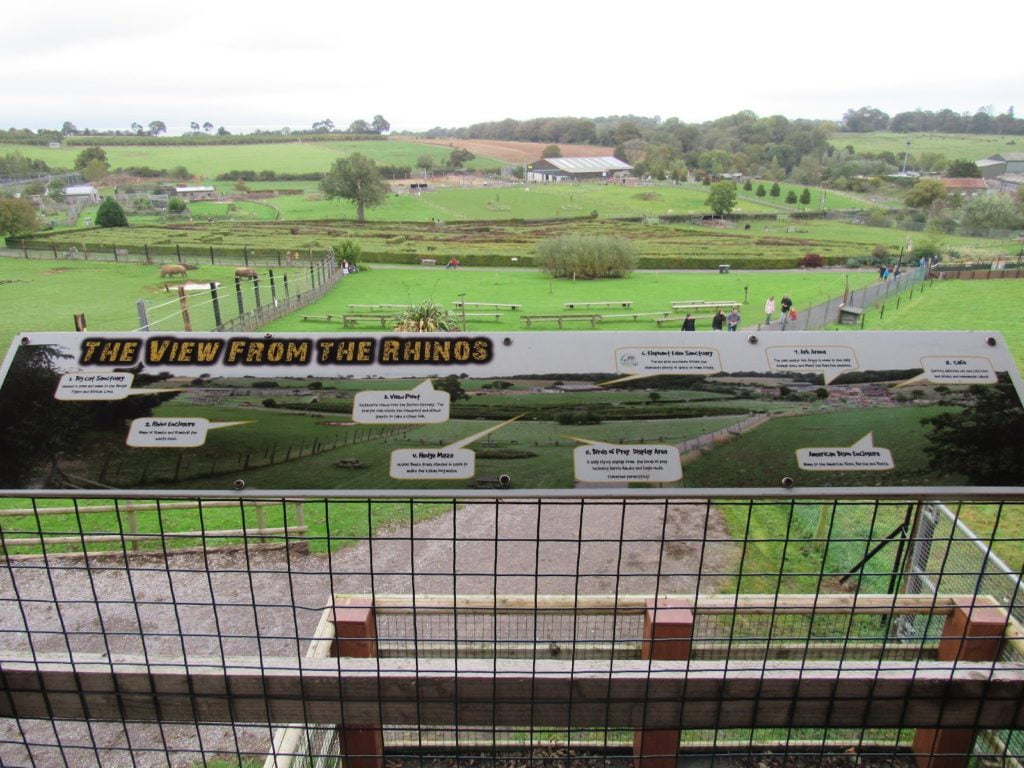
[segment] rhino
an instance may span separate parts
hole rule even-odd
[[[180,264],[169,264],[161,266],[160,275],[162,277],[180,276],[185,277],[187,270],[185,266]]]

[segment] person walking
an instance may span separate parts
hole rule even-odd
[[[695,319],[691,314],[687,314],[684,319],[682,324],[681,331],[695,331]]]
[[[792,301],[788,295],[783,295],[780,303],[781,315],[780,319],[781,323],[781,330],[785,330],[790,319],[790,314],[792,310]]]
[[[727,317],[727,322],[728,330],[733,332],[737,331],[741,318],[738,305],[734,307]]]
[[[725,313],[720,308],[714,316],[713,316],[711,325],[713,331],[721,331],[724,329],[726,317]]]
[[[764,306],[765,316],[766,316],[765,323],[767,325],[771,323],[772,317],[775,311],[775,303],[774,296],[770,296],[766,301]]]

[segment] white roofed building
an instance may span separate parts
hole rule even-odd
[[[526,180],[530,182],[568,182],[591,181],[611,181],[620,182],[631,175],[633,167],[613,156],[602,157],[545,158],[528,166]]]
[[[66,186],[63,191],[64,199],[68,202],[87,204],[94,204],[100,202],[100,196],[98,191],[94,186],[88,185]]]

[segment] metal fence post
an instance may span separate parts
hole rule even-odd
[[[237,274],[235,277],[235,288],[239,317],[244,316],[244,309],[242,292],[241,279]]]
[[[145,301],[139,298],[136,303],[140,330],[145,331],[149,331],[149,325]]]
[[[216,328],[220,328],[222,325],[222,321],[216,282],[209,282],[212,301],[212,306]]]

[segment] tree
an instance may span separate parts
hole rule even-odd
[[[781,192],[781,188],[777,181],[771,185],[769,192],[769,196],[775,198],[780,196]]]
[[[737,191],[736,186],[733,182],[727,181],[720,181],[711,185],[708,196],[705,202],[716,216],[723,216],[727,215],[735,208],[737,200]]]
[[[107,163],[98,159],[93,159],[82,170],[82,175],[85,180],[91,183],[97,182],[106,177],[110,171]]]
[[[331,119],[328,118],[312,123],[312,132],[317,133],[329,133],[333,132],[335,125]]]
[[[90,146],[80,152],[76,157],[74,164],[75,170],[82,171],[92,160],[99,160],[106,164],[108,163],[107,155],[102,147],[94,146]]]
[[[214,125],[208,121],[203,123],[202,128],[204,132],[209,133],[213,131]]]
[[[361,222],[365,220],[365,208],[381,204],[386,198],[390,190],[384,181],[374,161],[359,153],[355,153],[349,157],[337,159],[320,183],[320,188],[328,199],[343,198],[351,201],[356,204],[357,220]]]
[[[906,195],[904,202],[908,207],[918,209],[927,209],[937,200],[944,200],[947,194],[945,186],[938,179],[921,179],[916,182]]]
[[[976,163],[967,159],[958,158],[950,162],[946,170],[946,176],[952,178],[981,178],[981,172]]]
[[[796,194],[794,190],[790,189],[787,193],[784,201],[788,204],[796,204],[798,199]]]
[[[995,384],[987,386],[975,385],[968,390],[974,402],[959,413],[944,413],[922,420],[922,424],[933,427],[924,450],[932,468],[941,473],[955,472],[966,476],[972,483],[984,485],[1021,485],[1024,481],[1024,441],[1019,439],[1024,429],[1024,411],[1014,388],[1007,378],[1003,378]]]
[[[427,172],[431,171],[434,167],[435,163],[434,158],[428,154],[424,154],[419,156],[416,163],[417,167]]]
[[[106,228],[119,227],[128,227],[128,221],[125,213],[122,207],[115,201],[113,197],[106,197],[101,203],[95,216],[95,222],[97,226]]]
[[[194,121],[193,120],[190,124],[190,128],[193,132],[198,133],[200,129],[200,126],[198,122]]]
[[[456,148],[451,151],[448,161],[449,167],[456,169],[460,168],[467,163],[476,158],[475,155],[467,149]]]
[[[1008,230],[1017,228],[1021,221],[1021,217],[1012,198],[1006,195],[998,194],[982,194],[974,197],[963,205],[962,212],[962,221],[965,228],[972,234],[983,234],[989,230],[998,229]]]
[[[556,144],[550,144],[543,149],[541,157],[544,158],[562,158],[562,153],[560,147]]]
[[[756,197],[764,197],[767,195],[767,191],[763,184],[758,184],[755,193]]]
[[[370,133],[371,129],[369,124],[365,120],[357,119],[352,122],[348,128],[348,132],[357,134]]]
[[[435,303],[431,300],[425,300],[404,310],[393,319],[393,327],[394,331],[411,332],[451,332],[460,330],[457,317],[443,305]]]
[[[36,209],[29,201],[21,198],[0,198],[0,236],[13,236],[39,230],[40,224]]]
[[[747,179],[744,183],[743,187],[744,191],[748,191],[748,192],[753,190],[753,185],[751,180]]]
[[[61,133],[66,136],[69,135],[74,135],[78,133],[78,129],[73,123],[69,121],[65,121],[62,126]]]
[[[390,123],[380,114],[374,116],[371,125],[372,128],[375,133],[382,134],[387,133],[390,129]]]
[[[810,189],[804,188],[801,193],[799,199],[800,204],[805,206],[810,204],[811,200],[811,194]]]
[[[432,382],[434,389],[447,392],[450,397],[450,402],[454,402],[461,399],[468,399],[468,395],[464,390],[461,382],[458,376],[450,375],[436,380]]]
[[[187,204],[181,197],[173,196],[168,199],[167,209],[171,213],[184,213],[187,209]]]
[[[158,136],[161,134],[166,132],[167,128],[165,123],[159,120],[155,120],[148,123],[149,134],[153,136]]]
[[[542,241],[536,248],[535,264],[542,270],[554,277],[607,278],[625,277],[635,269],[637,264],[637,255],[631,242],[625,239],[605,236],[595,237],[586,237],[575,235],[568,235]]]
[[[231,135],[230,131],[229,131],[223,126],[217,127],[216,135],[221,136],[227,136]]]
[[[143,134],[143,126],[136,122],[131,123],[131,130],[135,133],[139,135]]]
[[[885,130],[889,125],[889,115],[879,109],[865,106],[856,110],[848,110],[843,117],[841,130],[849,132],[867,132]]]

